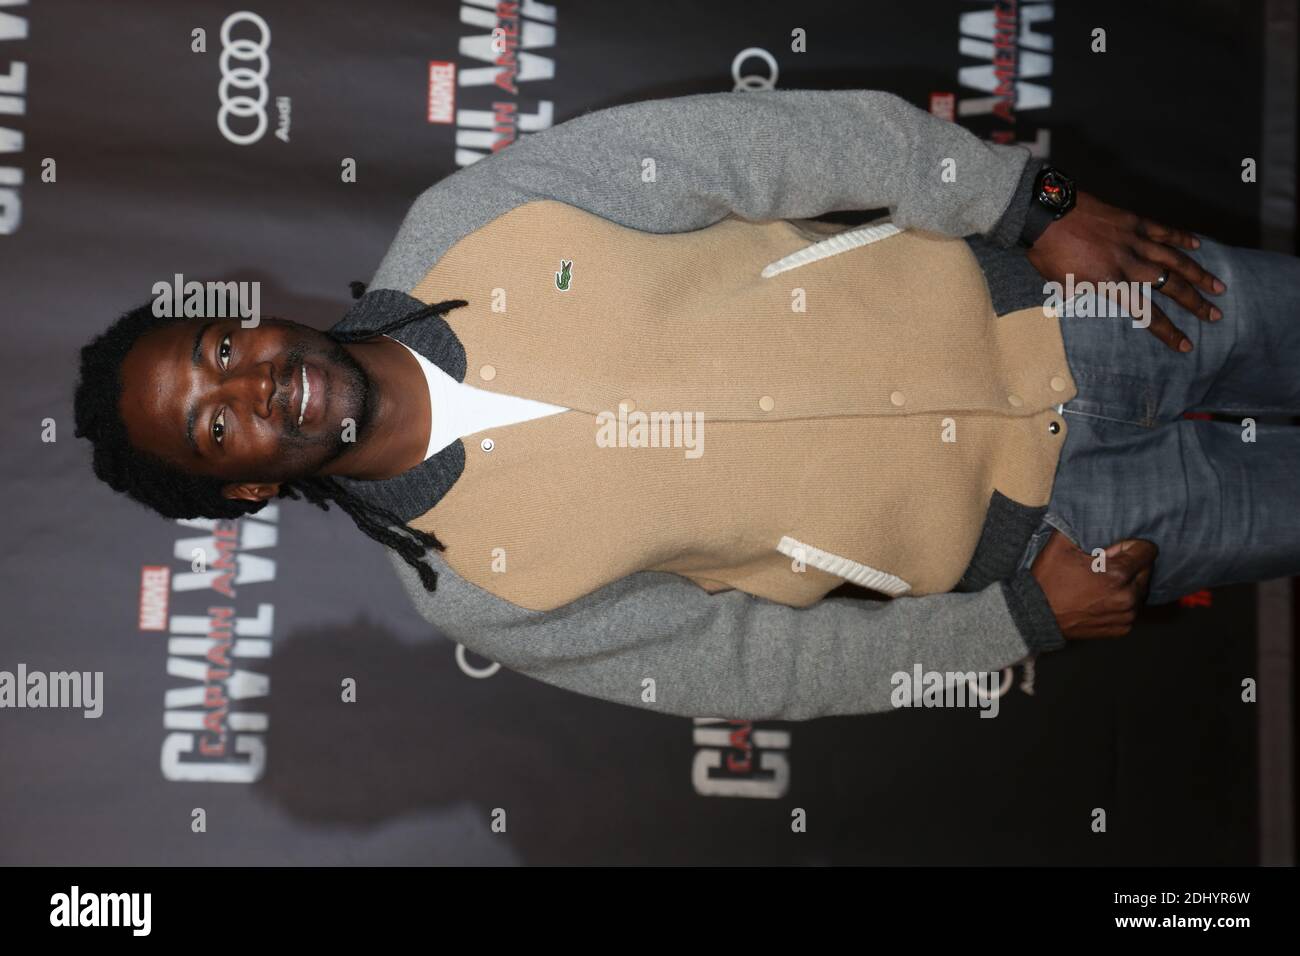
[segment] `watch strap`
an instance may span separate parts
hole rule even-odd
[[[1031,199],[1031,204],[1026,216],[1020,239],[1020,244],[1027,248],[1031,247],[1053,221],[1058,217],[1039,203],[1036,198]]]

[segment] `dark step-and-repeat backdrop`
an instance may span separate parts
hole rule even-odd
[[[650,98],[726,90],[884,88],[995,140],[1028,144],[1103,198],[1241,245],[1259,242],[1259,193],[1235,173],[1259,145],[1261,11],[1254,3],[776,2],[522,2],[410,0],[257,3],[33,0],[0,5],[0,258],[5,334],[0,356],[4,615],[0,670],[103,672],[102,714],[22,708],[0,712],[0,862],[77,864],[536,863],[1250,863],[1256,859],[1256,729],[1239,683],[1255,669],[1254,588],[1229,587],[1149,611],[1128,639],[1074,646],[1006,674],[997,720],[970,710],[921,710],[800,722],[702,722],[601,702],[498,669],[434,631],[412,609],[383,552],[341,513],[286,501],[238,524],[166,521],[113,494],[90,475],[87,444],[73,438],[71,395],[78,347],[166,276],[260,281],[262,311],[327,328],[350,305],[349,281],[369,281],[411,200],[428,185],[516,139],[594,109]],[[241,651],[231,671],[215,674],[191,652],[216,613],[232,616]],[[191,570],[196,546],[222,557],[211,569]],[[1090,825],[1097,806],[1111,808],[1104,839]],[[357,182],[340,182],[341,158],[356,158]],[[492,831],[493,809],[509,808],[508,832]],[[807,833],[791,834],[793,809],[807,811]],[[355,705],[339,702],[346,677],[359,687]],[[1091,52],[1095,28],[1106,28],[1107,52]]]

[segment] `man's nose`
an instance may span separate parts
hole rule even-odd
[[[269,362],[263,362],[248,367],[245,371],[228,379],[226,385],[233,399],[246,403],[255,415],[264,418],[269,418],[271,414],[271,401],[276,389],[273,365]]]

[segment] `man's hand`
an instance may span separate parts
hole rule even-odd
[[[1164,269],[1170,270],[1166,284],[1159,290],[1205,321],[1218,321],[1223,313],[1203,298],[1197,290],[1217,295],[1227,287],[1177,248],[1196,249],[1200,242],[1190,233],[1168,227],[1105,203],[1086,192],[1079,191],[1074,209],[1048,226],[1027,253],[1027,258],[1044,278],[1066,285],[1066,273],[1074,273],[1074,282],[1156,282]],[[1149,331],[1170,347],[1186,353],[1193,345],[1152,300]]]
[[[1148,591],[1152,567],[1159,548],[1152,542],[1144,539],[1127,539],[1117,542],[1106,549],[1106,571],[1097,573],[1092,570],[1093,556],[1077,548],[1059,531],[1054,531],[1032,566],[1031,572],[1047,597],[1063,636],[1068,639],[1124,636],[1130,631],[1137,611]]]

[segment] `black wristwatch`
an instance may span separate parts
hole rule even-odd
[[[1019,241],[1026,248],[1030,247],[1052,222],[1060,218],[1073,209],[1076,201],[1075,182],[1058,169],[1045,164],[1036,175],[1030,206]]]

